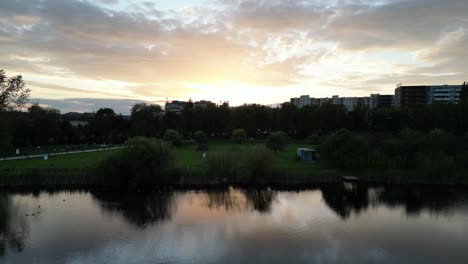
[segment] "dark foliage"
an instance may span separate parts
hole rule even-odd
[[[334,165],[341,168],[361,168],[367,165],[368,151],[367,141],[345,129],[341,129],[333,134],[328,138],[320,145],[321,157],[325,160],[330,162]]]
[[[177,130],[171,129],[169,129],[165,131],[163,138],[166,141],[171,143],[172,145],[177,147],[182,146],[182,143],[183,139],[179,132]]]
[[[288,137],[286,133],[282,131],[276,131],[278,132],[273,132],[269,135],[267,139],[266,146],[276,152],[281,151],[287,146],[288,141]]]
[[[247,139],[247,134],[245,130],[243,129],[234,129],[232,133],[232,140],[236,143],[240,144],[246,141]]]
[[[158,139],[149,139],[141,137],[137,137],[129,140],[127,146],[122,150],[117,152],[101,162],[97,169],[98,173],[99,179],[104,185],[135,186],[144,186],[148,184],[154,184],[162,181],[170,175],[169,171],[173,162],[173,158],[170,145]]]

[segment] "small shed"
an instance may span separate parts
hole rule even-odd
[[[317,161],[316,157],[316,153],[315,149],[305,148],[297,148],[296,155],[297,160],[299,160],[305,163],[316,163]]]

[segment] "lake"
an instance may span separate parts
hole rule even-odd
[[[0,263],[231,263],[468,263],[468,188],[440,186],[368,186],[360,184],[325,184],[302,190],[246,189],[231,188],[208,190],[163,190],[138,192],[122,191],[71,190],[41,191],[0,191]]]

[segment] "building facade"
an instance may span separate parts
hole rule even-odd
[[[437,86],[429,86],[429,92],[428,103],[430,104],[438,102],[455,103],[459,103],[460,101],[460,96],[462,88],[462,85],[441,85]]]
[[[395,96],[393,95],[387,95],[375,94],[371,94],[370,98],[370,102],[369,107],[372,109],[382,109],[387,108],[385,109],[390,109],[394,107],[394,102]]]
[[[181,113],[186,106],[187,104],[188,103],[184,101],[180,101],[174,100],[175,101],[167,102],[165,104],[165,111],[168,112],[173,112],[179,114]]]
[[[400,86],[395,89],[395,107],[411,107],[418,106],[428,104],[429,92],[428,86]]]

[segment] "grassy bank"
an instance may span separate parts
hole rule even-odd
[[[368,182],[419,183],[468,183],[467,175],[462,172],[458,175],[431,175],[431,172],[404,171],[350,171],[344,172],[337,169],[328,167],[323,164],[306,164],[296,161],[295,152],[297,147],[314,147],[303,143],[292,142],[283,150],[272,156],[272,172],[267,177],[259,178],[228,178],[218,174],[215,178],[209,172],[210,168],[209,159],[213,156],[225,153],[236,153],[238,158],[248,155],[254,146],[263,144],[262,140],[241,144],[235,144],[230,141],[213,141],[208,144],[207,158],[202,158],[202,151],[196,151],[197,145],[187,145],[174,149],[174,163],[171,175],[160,182],[173,185],[191,185],[195,186],[208,185],[239,184],[305,184],[321,182],[340,181],[340,176],[350,174],[355,175]],[[51,156],[48,161],[40,158],[6,161],[0,162],[0,186],[83,186],[106,185],[106,183],[99,182],[96,169],[100,162],[118,150],[74,154],[59,156]]]

